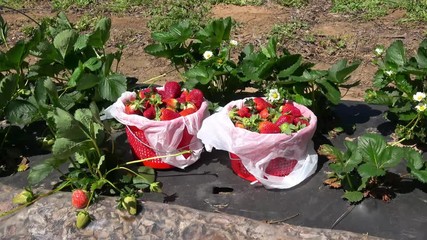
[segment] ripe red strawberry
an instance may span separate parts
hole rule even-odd
[[[280,127],[283,123],[287,123],[292,124],[294,120],[294,119],[293,115],[281,115],[277,120],[275,123],[276,125]]]
[[[242,106],[238,111],[237,109],[237,114],[241,117],[245,117],[249,118],[251,115],[250,109],[246,106]]]
[[[145,110],[144,109],[143,116],[146,117],[148,119],[154,119],[156,116],[156,112],[155,107],[151,105],[150,107]]]
[[[80,209],[82,209],[86,207],[89,202],[89,200],[86,191],[85,191],[81,189],[77,189],[73,191],[72,196],[72,204],[75,208]]]
[[[163,121],[171,120],[177,118],[181,116],[180,114],[170,109],[164,108],[160,110],[161,114],[160,115],[160,120]]]
[[[264,108],[259,114],[262,119],[267,119],[270,115],[269,108]]]
[[[309,126],[309,122],[306,118],[300,117],[296,117],[295,119],[294,117],[293,123],[296,125],[298,125],[298,123],[301,125],[306,124],[304,125]]]
[[[267,134],[277,133],[281,133],[281,129],[275,124],[269,121],[264,121],[260,123],[259,124],[258,129],[260,133]]]
[[[255,109],[259,112],[260,112],[264,109],[270,107],[271,107],[273,106],[262,98],[260,97],[255,97],[253,100],[253,101],[255,105]]]
[[[186,116],[191,114],[197,112],[197,109],[192,107],[191,108],[187,108],[179,112],[180,115],[182,116]]]
[[[164,92],[162,95],[164,99],[173,98],[178,98],[181,94],[181,87],[178,82],[169,81],[165,83],[164,88]]]
[[[125,104],[125,107],[124,112],[127,114],[139,114],[141,113],[139,107],[140,109],[140,105],[139,101],[135,100],[134,101],[130,101]]]
[[[301,111],[297,108],[294,106],[292,102],[286,102],[281,108],[282,115],[283,114],[290,114],[294,116],[294,117],[298,117],[301,116]]]
[[[204,100],[204,96],[202,91],[198,89],[192,89],[186,96],[186,101],[189,102],[194,103],[197,108],[198,109],[199,109]]]

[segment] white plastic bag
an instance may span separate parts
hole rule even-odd
[[[309,109],[302,105],[295,103],[294,104],[301,112],[303,116],[310,118],[310,125],[291,135],[281,134],[262,134],[235,127],[229,117],[228,114],[233,106],[241,107],[248,98],[240,100],[232,101],[225,106],[218,112],[205,119],[202,126],[197,135],[205,145],[206,151],[211,151],[213,147],[220,150],[224,150],[238,155],[246,169],[261,183],[267,188],[272,188],[283,189],[290,188],[298,184],[315,172],[317,165],[318,157],[313,148],[312,138],[316,129],[317,123],[317,118]],[[297,162],[292,172],[288,175],[283,177],[270,175],[266,173],[267,165],[275,158],[295,159]]]
[[[153,150],[154,149],[158,154],[156,155],[169,155],[178,153],[180,150],[177,148],[182,138],[184,129],[187,128],[188,133],[194,136],[193,137],[189,145],[192,154],[187,159],[182,155],[171,157],[162,158],[161,161],[182,169],[192,164],[198,160],[203,150],[203,144],[196,136],[198,131],[201,127],[203,119],[209,116],[208,105],[207,101],[204,101],[198,111],[192,114],[174,119],[169,121],[159,121],[151,120],[139,115],[129,115],[124,112],[126,102],[133,97],[134,99],[137,93],[131,92],[124,92],[118,100],[112,105],[108,107],[105,111],[106,118],[114,118],[121,123],[127,126],[133,126],[144,131],[145,136]],[[163,88],[157,88],[160,90]]]

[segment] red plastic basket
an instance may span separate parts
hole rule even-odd
[[[297,160],[290,160],[283,158],[276,158],[271,160],[269,164],[266,169],[266,173],[271,175],[283,177],[289,175],[293,170],[297,164]],[[228,153],[231,161],[231,167],[234,173],[240,177],[246,180],[252,182],[257,180],[252,174],[248,172],[244,165],[242,164],[241,160],[237,155],[233,153]]]
[[[134,156],[138,159],[143,159],[158,156],[156,150],[151,147],[146,138],[143,130],[141,130],[133,126],[126,126],[126,132],[131,149]],[[150,167],[154,169],[171,169],[176,167],[164,162],[159,158],[151,160],[143,161],[142,164],[146,166]],[[179,145],[178,146],[179,151],[189,150],[189,145],[193,137],[194,136],[189,134],[185,127],[183,134],[183,136]],[[183,155],[186,159],[192,154],[188,153]]]

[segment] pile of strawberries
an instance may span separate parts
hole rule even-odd
[[[200,108],[204,100],[203,92],[198,89],[193,89],[190,91],[181,88],[180,84],[177,82],[169,81],[165,83],[163,90],[159,90],[155,87],[151,87],[140,90],[135,98],[128,100],[125,104],[125,113],[130,114],[139,114],[151,120],[164,121],[171,120],[182,116],[186,116],[195,112]]]
[[[229,117],[236,127],[247,129],[247,130],[264,134],[284,133],[289,135],[302,129],[309,126],[310,119],[303,116],[298,108],[294,106],[293,102],[289,101],[285,101],[282,103],[275,103],[273,104],[260,97],[255,97],[255,98],[246,100],[241,108],[234,106],[229,113]]]

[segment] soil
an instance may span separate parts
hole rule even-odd
[[[213,18],[230,16],[237,21],[237,28],[234,28],[233,37],[242,45],[251,43],[257,46],[264,45],[274,25],[294,21],[304,22],[308,27],[296,31],[292,37],[283,40],[280,47],[284,47],[294,53],[302,54],[305,60],[316,64],[314,68],[326,69],[338,60],[344,58],[352,61],[358,59],[362,61],[361,65],[352,75],[350,82],[360,81],[360,86],[351,89],[345,94],[344,99],[362,101],[365,90],[370,87],[376,68],[372,63],[373,51],[377,45],[381,44],[387,46],[396,40],[402,40],[406,46],[408,54],[413,54],[427,33],[427,27],[424,23],[416,22],[403,23],[401,20],[405,17],[406,12],[402,10],[391,11],[388,15],[371,21],[362,20],[359,16],[331,13],[331,0],[317,0],[312,2],[306,7],[301,9],[287,8],[272,3],[268,3],[262,6],[250,6],[216,5],[210,13]],[[112,18],[112,28],[109,46],[113,47],[119,43],[126,43],[119,71],[127,76],[136,78],[141,82],[164,73],[168,73],[163,80],[178,79],[179,77],[167,60],[156,58],[144,53],[144,47],[151,43],[150,31],[147,25],[149,18],[146,13],[146,9],[138,8],[130,13],[124,14],[103,14]],[[20,14],[3,9],[0,13],[9,25],[9,38],[10,44],[23,37],[22,28],[33,23]],[[35,8],[23,10],[26,14],[37,20],[47,16],[52,16],[56,14],[51,9],[47,1],[41,1]],[[69,11],[67,15],[71,21],[75,21],[90,10],[74,10]]]

